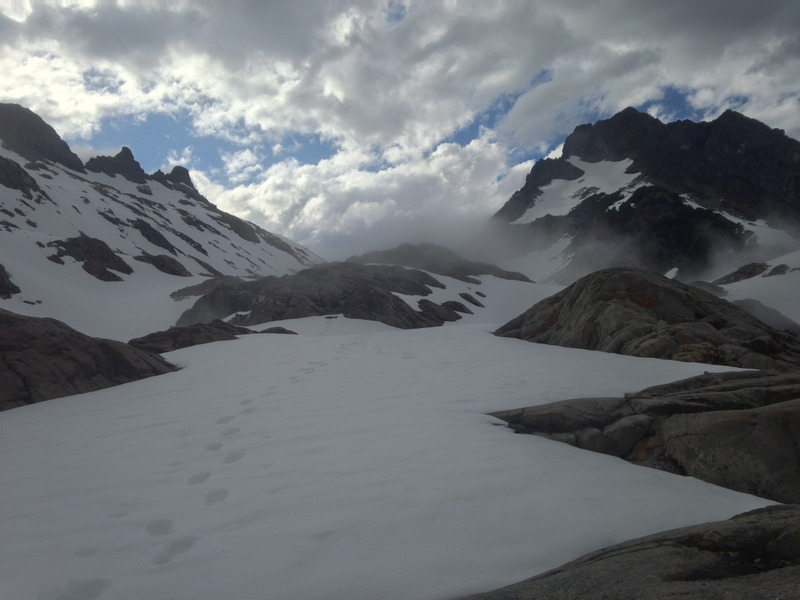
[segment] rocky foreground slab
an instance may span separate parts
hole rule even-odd
[[[719,600],[726,599],[749,600],[794,600],[800,596],[800,506],[775,506],[737,516],[729,520],[660,533],[599,550],[558,568],[522,582],[490,592],[471,596],[468,600],[659,600]]]

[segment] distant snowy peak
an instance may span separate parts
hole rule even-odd
[[[566,140],[561,158],[537,161],[522,186],[493,217],[492,222],[506,238],[506,248],[518,256],[549,251],[558,245],[561,260],[550,260],[550,272],[527,272],[535,278],[553,277],[565,284],[593,270],[609,266],[638,266],[662,272],[677,268],[682,277],[697,277],[719,262],[770,258],[799,247],[795,234],[800,228],[800,143],[759,122],[729,110],[712,122],[681,121],[665,124],[630,107],[607,120],[577,127]],[[512,266],[525,272],[524,260]]]

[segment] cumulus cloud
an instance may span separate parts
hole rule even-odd
[[[628,105],[643,106],[661,118],[674,118],[677,110],[664,99],[667,92],[680,94],[694,118],[711,118],[731,107],[800,138],[800,4],[791,0],[722,0],[645,3],[634,0],[566,0],[562,2],[461,3],[361,0],[346,2],[229,0],[43,2],[22,0],[0,7],[0,99],[26,105],[47,119],[64,137],[89,139],[112,119],[154,113],[187,116],[195,135],[224,141],[219,171],[192,172],[200,188],[222,207],[321,251],[341,253],[419,236],[446,219],[460,221],[450,233],[494,212],[525,178],[516,162],[552,151],[576,125],[610,115]],[[331,155],[312,165],[293,158],[305,139],[319,139],[331,146]],[[475,131],[474,140],[453,141],[463,131]]]

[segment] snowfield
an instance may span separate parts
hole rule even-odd
[[[771,502],[532,436],[515,435],[487,412],[579,396],[617,394],[722,368],[560,348],[495,337],[489,333],[499,324],[474,319],[433,329],[404,331],[339,316],[280,322],[300,335],[254,335],[169,353],[166,358],[184,367],[178,372],[109,389],[11,410],[1,414],[0,595],[4,600],[174,599],[219,600],[446,599],[515,582],[607,545],[660,530],[724,518]]]

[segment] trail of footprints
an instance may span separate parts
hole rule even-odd
[[[200,538],[194,535],[181,535],[171,539],[156,553],[151,562],[156,565],[163,565],[168,563],[176,557],[188,552]],[[170,518],[158,518],[149,522],[145,527],[146,533],[151,536],[168,536],[174,533],[176,528],[175,524]],[[216,488],[200,492],[204,502],[208,506],[216,505],[226,500],[230,494],[229,490],[222,488]],[[186,481],[187,486],[204,486],[212,477],[212,471],[203,471],[190,475]],[[223,452],[219,461],[222,464],[233,464],[246,456],[246,452],[241,450]],[[245,415],[251,414],[259,408],[253,405],[255,398],[247,398],[239,402],[241,409],[238,414]],[[233,425],[220,430],[220,435],[224,440],[235,438],[241,431],[241,427]],[[225,445],[224,441],[207,442],[204,447],[205,451],[214,453],[222,451]],[[227,425],[236,419],[236,415],[225,415],[215,420],[216,425]],[[267,395],[272,395],[275,390],[267,390]]]

